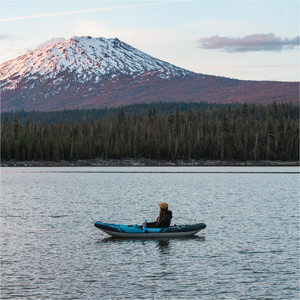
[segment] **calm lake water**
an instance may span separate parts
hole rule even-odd
[[[299,167],[189,167],[82,168],[1,168],[1,299],[243,299],[299,299]],[[160,208],[155,204],[165,200],[173,212],[173,224],[206,223],[207,228],[193,238],[161,240],[157,239],[131,240],[111,238],[93,225],[95,221],[130,224],[141,224],[144,220],[155,221]]]

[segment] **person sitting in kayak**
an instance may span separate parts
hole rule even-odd
[[[172,216],[172,211],[169,211],[168,208],[168,203],[164,202],[160,203],[157,204],[160,206],[160,213],[156,221],[154,222],[147,223],[143,223],[142,225],[149,228],[165,228],[169,227],[171,222]]]

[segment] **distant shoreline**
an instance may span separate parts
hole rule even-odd
[[[106,160],[98,159],[87,159],[89,160],[55,161],[13,161],[15,160],[7,161],[1,161],[1,167],[128,167],[161,166],[183,166],[187,167],[192,166],[201,166],[205,167],[210,166],[300,166],[300,161],[271,161],[267,160],[253,161],[238,161],[234,160],[230,161],[212,160],[166,160],[136,159],[110,159]]]

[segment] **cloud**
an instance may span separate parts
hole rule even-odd
[[[258,34],[248,35],[244,37],[240,38],[235,38],[215,36],[204,38],[197,41],[199,48],[208,49],[219,49],[223,50],[227,52],[238,52],[261,51],[280,51],[284,49],[291,49],[299,46],[300,37],[298,36],[291,39],[284,39],[276,36],[272,33],[267,34]]]
[[[120,33],[122,33],[124,28],[120,28],[119,30],[119,35],[118,32],[118,28],[116,29],[109,24],[105,22],[98,20],[97,21],[93,20],[79,20],[75,25],[72,31],[72,34],[78,36],[84,36],[86,35],[96,37],[104,37],[109,38],[116,37],[121,38],[121,34]]]
[[[52,39],[48,40],[45,42],[39,45],[37,48],[38,49],[44,48],[44,47],[48,46],[61,42],[65,40],[65,38],[50,38]]]
[[[135,8],[153,6],[166,4],[170,4],[171,3],[184,1],[186,0],[170,0],[166,1],[147,3],[141,3],[132,5],[122,6],[118,6],[102,8],[89,9],[74,11],[68,11],[62,12],[50,13],[35,15],[28,16],[14,17],[2,19],[0,19],[0,22],[7,22],[23,20],[27,19],[31,19],[49,17],[60,16],[78,14],[106,11],[113,10],[117,10]]]
[[[9,41],[15,40],[19,40],[19,38],[15,36],[11,35],[6,35],[0,34],[0,40],[11,40]]]

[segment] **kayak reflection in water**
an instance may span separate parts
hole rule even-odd
[[[172,211],[168,210],[168,203],[164,202],[160,203],[157,204],[160,206],[160,213],[156,221],[154,222],[147,223],[143,223],[142,225],[149,228],[165,228],[169,227],[171,222],[172,216]]]

